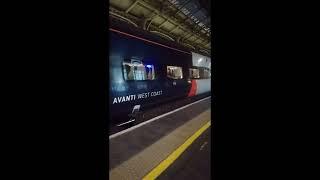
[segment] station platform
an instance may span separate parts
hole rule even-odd
[[[151,119],[109,136],[109,178],[112,180],[159,179],[194,179],[196,178],[205,180],[211,179],[210,175],[211,167],[210,161],[211,121],[211,97],[207,97],[160,116]]]

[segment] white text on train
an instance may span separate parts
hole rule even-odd
[[[127,95],[129,96],[116,97],[114,98],[113,103],[113,104],[118,103],[124,102],[131,101],[136,99],[136,95]]]
[[[148,97],[152,96],[150,97],[162,95],[162,90],[159,91],[149,92],[137,94],[138,95],[129,95],[125,96],[117,97],[114,98],[113,103],[114,104],[125,102],[126,102],[138,99],[150,98]]]

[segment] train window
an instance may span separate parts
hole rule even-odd
[[[200,78],[204,79],[208,79],[211,78],[211,74],[210,69],[206,68],[200,68]]]
[[[172,66],[167,66],[167,77],[174,79],[182,79],[183,77],[182,67]]]
[[[155,78],[155,74],[154,65],[146,65],[144,64],[140,61],[135,61],[131,60],[131,62],[123,62],[123,67],[124,79],[127,80],[154,80]]]
[[[200,77],[199,69],[191,68],[189,70],[191,80],[192,79],[199,79]]]

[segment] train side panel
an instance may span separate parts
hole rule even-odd
[[[203,55],[192,52],[192,66],[197,67],[206,68],[207,72],[210,76],[210,78],[206,79],[198,79],[194,80],[195,82],[196,90],[194,95],[197,95],[209,92],[211,92],[211,58],[209,57],[203,56]]]
[[[140,109],[143,110],[174,99],[186,97],[188,95],[191,85],[187,80],[188,68],[192,63],[192,56],[189,54],[179,52],[145,42],[131,37],[125,36],[115,32],[110,32],[110,48],[109,63],[110,83],[109,102],[111,113],[110,120],[112,124],[118,124],[124,121],[128,121],[129,117],[128,116],[136,105],[140,105]],[[142,63],[153,65],[155,69],[156,76],[154,80],[125,80],[123,68],[123,63],[125,59],[130,59],[133,58],[139,58],[144,62]],[[177,66],[182,67],[185,78],[176,80],[167,78],[167,65]]]
[[[211,79],[198,79],[200,80],[196,80],[197,87],[197,91],[196,91],[195,95],[197,95],[209,92],[211,91]]]

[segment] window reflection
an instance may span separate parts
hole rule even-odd
[[[172,66],[167,66],[167,77],[171,78],[172,79],[182,79],[183,77],[182,67]]]
[[[148,64],[149,65],[143,64],[143,62],[139,60],[131,60],[131,62],[123,62],[123,67],[124,79],[127,80],[154,80],[155,78],[155,74],[154,65]]]

